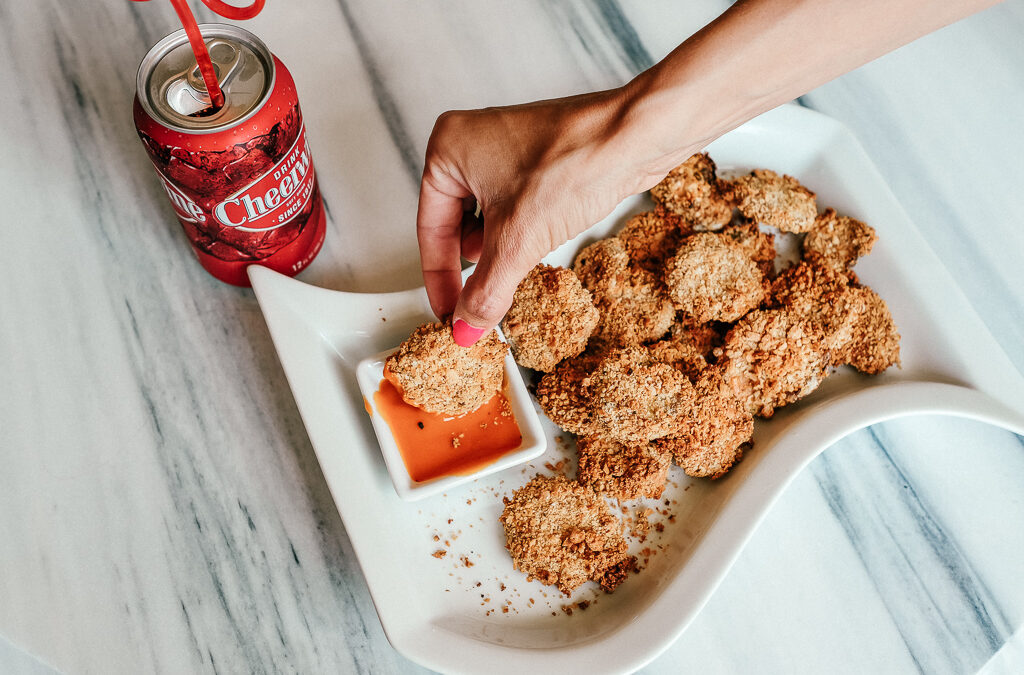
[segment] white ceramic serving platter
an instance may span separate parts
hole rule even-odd
[[[858,275],[888,302],[902,336],[902,367],[872,378],[842,368],[809,397],[756,424],[755,447],[729,475],[719,481],[691,480],[675,470],[663,500],[649,503],[663,532],[653,531],[639,552],[647,567],[608,596],[586,585],[568,599],[512,570],[498,521],[502,497],[571,452],[556,429],[543,420],[553,441],[544,457],[525,468],[506,470],[415,504],[396,497],[356,383],[355,368],[361,359],[399,343],[418,323],[432,319],[423,288],[391,294],[350,294],[313,287],[263,268],[250,267],[251,280],[323,471],[365,575],[383,627],[395,648],[412,660],[439,671],[464,673],[623,672],[640,668],[672,643],[701,609],[771,505],[796,474],[822,450],[852,430],[901,415],[942,413],[982,420],[1024,434],[1024,382],[895,199],[853,136],[834,120],[794,106],[785,106],[762,116],[713,143],[708,150],[721,168],[765,167],[793,175],[819,194],[819,203],[872,224],[880,236],[873,253],[857,265]],[[567,266],[581,246],[615,231],[630,214],[650,207],[647,196],[627,199],[606,219],[550,255],[546,261]],[[563,612],[561,606],[583,600],[593,602],[585,611]]]
[[[504,358],[504,392],[523,439],[517,448],[471,474],[443,476],[429,481],[417,482],[412,479],[406,467],[397,443],[386,420],[381,415],[374,397],[383,379],[385,359],[397,350],[396,346],[363,359],[356,367],[356,380],[396,493],[405,500],[414,501],[445,492],[465,483],[520,465],[542,455],[547,448],[546,435],[526,387],[522,375],[510,353]],[[504,337],[498,329],[499,338],[504,342]]]

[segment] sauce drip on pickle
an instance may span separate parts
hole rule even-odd
[[[504,391],[499,391],[486,403],[475,411],[453,418],[426,412],[405,402],[400,392],[390,380],[384,378],[374,396],[376,408],[389,426],[412,481],[422,482],[445,476],[471,474],[521,446],[522,435]]]

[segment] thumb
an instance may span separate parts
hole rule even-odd
[[[509,237],[510,232],[506,228],[500,235],[488,237],[485,226],[484,245],[477,268],[467,280],[457,302],[453,315],[453,336],[457,344],[468,347],[474,344],[483,335],[499,323],[511,305],[517,286],[536,263],[523,247],[521,239],[509,246],[510,241],[518,238]],[[504,238],[505,242],[493,241]]]

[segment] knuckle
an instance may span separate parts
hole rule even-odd
[[[480,324],[488,324],[498,321],[504,314],[506,309],[496,297],[490,294],[482,293],[478,293],[467,299],[465,309],[468,316],[476,320]]]
[[[446,136],[452,133],[460,124],[463,114],[461,111],[449,110],[441,113],[436,119],[432,133],[434,137]]]
[[[511,298],[505,298],[506,290],[503,284],[496,279],[491,278],[468,284],[461,297],[462,311],[471,324],[475,320],[478,326],[496,324],[505,313],[511,303]]]

